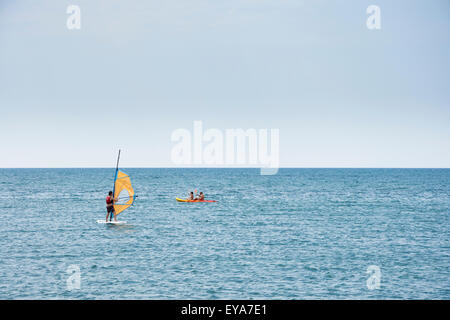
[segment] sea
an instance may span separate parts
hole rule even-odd
[[[131,178],[137,197],[134,205],[118,216],[126,225],[104,225],[96,222],[106,217],[105,198],[112,187],[115,169],[0,169],[0,299],[293,299],[450,299],[450,169],[280,169],[276,175],[261,175],[259,169],[169,168],[122,168]],[[217,203],[180,203],[174,199],[196,189]]]

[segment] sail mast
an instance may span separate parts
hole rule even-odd
[[[121,150],[119,149],[117,161],[116,166],[116,174],[118,170],[118,168],[119,163],[120,155]]]
[[[118,168],[119,164],[120,154],[121,150],[119,148],[118,156],[117,160],[115,173],[113,187],[113,203],[114,205],[115,193],[115,186],[118,172]],[[112,220],[112,216],[113,214],[111,213],[110,221]]]

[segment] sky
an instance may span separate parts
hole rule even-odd
[[[450,4],[449,0],[415,1],[371,1],[217,0],[58,0],[1,0],[0,9],[0,167],[114,167],[118,148],[122,150],[121,163],[122,167],[173,167],[171,134],[180,127],[193,131],[194,120],[202,121],[204,129],[279,129],[279,163],[284,167],[450,167]],[[372,4],[380,7],[381,30],[368,30],[366,8]],[[75,4],[81,9],[81,29],[67,29],[67,8]]]

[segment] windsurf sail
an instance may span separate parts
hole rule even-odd
[[[130,207],[134,203],[135,199],[135,195],[134,190],[131,183],[130,177],[125,173],[119,170],[118,169],[114,185],[114,209],[117,215],[126,209]]]
[[[120,153],[120,149],[119,151],[116,168],[113,190],[114,201],[113,204],[116,215],[120,214],[122,212],[128,208],[134,203],[136,196],[134,190],[132,186],[130,176],[118,169],[119,165]]]

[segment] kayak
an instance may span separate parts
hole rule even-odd
[[[190,200],[178,198],[175,199],[179,202],[218,202],[214,200]]]

